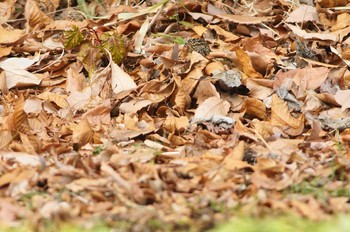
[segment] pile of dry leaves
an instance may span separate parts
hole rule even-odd
[[[314,1],[283,0],[199,1],[191,0],[93,1],[27,0],[5,0],[0,3],[0,88],[1,92],[0,113],[0,221],[12,224],[25,219],[37,224],[39,229],[48,219],[81,221],[87,225],[93,221],[102,219],[110,225],[136,231],[155,230],[203,230],[225,220],[239,212],[251,215],[292,213],[312,219],[322,219],[334,213],[349,212],[350,124],[350,5],[347,0],[322,0]]]

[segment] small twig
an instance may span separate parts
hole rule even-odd
[[[61,54],[57,59],[46,66],[45,66],[42,68],[31,73],[37,73],[46,69],[51,66],[55,64],[63,57],[64,53],[64,49],[63,49]]]

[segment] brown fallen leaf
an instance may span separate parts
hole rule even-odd
[[[176,117],[172,116],[168,116],[165,120],[163,124],[163,128],[169,132],[173,134],[176,133],[181,133],[187,129],[189,125],[189,120],[186,116]]]
[[[41,10],[36,1],[32,0],[28,0],[27,2],[26,0],[25,10],[24,14],[30,28],[27,29],[38,27],[39,28],[44,26],[50,24],[53,20],[49,17]]]
[[[199,105],[191,122],[196,123],[206,121],[211,121],[214,115],[226,116],[228,112],[230,107],[230,103],[226,101],[216,97],[211,97],[207,99],[203,102],[203,103]]]
[[[111,64],[112,74],[112,83],[111,81],[113,91],[116,95],[117,94],[123,91],[130,90],[136,88],[136,85],[132,77],[123,70],[115,63],[112,60]]]
[[[237,60],[238,63],[241,70],[250,78],[263,78],[263,76],[254,69],[251,61],[249,57],[243,50],[239,48],[239,49],[236,50]]]
[[[318,14],[315,7],[308,5],[300,5],[298,8],[291,12],[286,20],[286,22],[291,23],[300,23],[310,21],[314,22],[318,22],[319,21]]]
[[[30,133],[29,123],[28,122],[27,115],[23,109],[24,104],[24,100],[23,96],[20,96],[20,97],[16,103],[16,105],[13,111],[8,117],[5,123],[5,125],[8,129],[8,130],[12,132],[21,133],[25,134]]]
[[[8,44],[13,43],[20,39],[25,33],[24,30],[16,29],[11,30],[5,29],[1,27],[0,28],[0,44]]]
[[[235,23],[244,24],[258,24],[272,20],[272,17],[256,17],[245,15],[224,14],[223,14],[218,15],[216,16],[219,17]]]
[[[297,118],[293,117],[290,113],[287,103],[282,100],[275,94],[273,96],[272,94],[271,113],[271,125],[281,127],[284,132],[290,135],[296,136],[302,133],[304,128],[304,115],[301,115]]]
[[[72,139],[74,146],[75,150],[77,150],[82,146],[93,141],[93,135],[94,133],[87,119],[83,119],[71,130],[73,130],[73,134]]]
[[[349,108],[350,108],[350,90],[338,90],[335,95],[334,97],[335,101],[341,105],[341,109],[344,111]]]

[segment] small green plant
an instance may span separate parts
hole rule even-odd
[[[97,69],[98,65],[101,65],[103,56],[107,58],[111,57],[114,63],[120,64],[126,53],[126,47],[122,38],[116,31],[103,31],[98,28],[91,28],[87,27],[83,28],[80,28],[74,25],[70,30],[65,31],[63,35],[64,43],[64,47],[67,49],[78,49],[78,59],[84,64],[84,68],[88,71],[90,78],[96,69]]]
[[[104,150],[103,146],[98,146],[93,150],[92,154],[94,155],[98,155]]]
[[[325,200],[326,195],[326,191],[323,187],[325,183],[324,182],[324,181],[318,178],[315,178],[310,181],[308,181],[306,180],[298,184],[293,184],[287,191],[286,189],[286,193],[292,193],[306,195],[312,195],[316,197],[317,199],[321,200]]]
[[[169,34],[161,33],[155,33],[157,34],[152,34],[156,37],[161,37],[169,39],[170,41],[174,43],[179,44],[181,45],[186,43],[185,39],[182,38],[182,37]]]

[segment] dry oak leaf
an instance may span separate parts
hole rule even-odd
[[[0,2],[0,24],[2,25],[6,23],[6,22],[11,16],[13,12],[12,10],[14,5],[17,1],[18,0],[5,0]]]
[[[214,115],[226,116],[228,113],[230,108],[230,104],[229,102],[216,97],[211,97],[207,99],[203,102],[203,103],[199,105],[195,112],[195,114],[192,120],[192,123],[194,123],[206,121],[211,121]]]
[[[284,132],[290,135],[295,136],[300,135],[302,132],[304,128],[304,115],[299,116],[299,118],[296,118],[291,115],[288,106],[288,104],[282,100],[275,94],[272,96],[271,111],[271,123],[273,126],[277,126],[283,129]]]
[[[215,30],[215,32],[219,35],[224,37],[224,41],[227,42],[231,42],[239,40],[240,38],[239,36],[235,35],[234,34],[230,32],[225,30],[219,26],[215,25],[208,25],[209,28]]]

